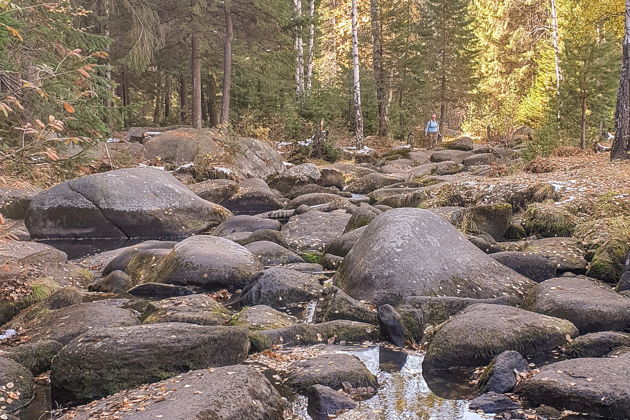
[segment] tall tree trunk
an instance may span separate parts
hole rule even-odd
[[[207,101],[208,105],[209,127],[216,127],[219,123],[219,116],[216,107],[217,85],[215,76],[211,73],[209,78],[208,89],[208,97]]]
[[[155,88],[155,103],[153,119],[153,124],[157,126],[161,124],[162,113],[163,97],[163,74],[162,70],[158,70],[157,80],[157,84]]]
[[[555,60],[556,89],[557,105],[556,103],[557,111],[557,119],[559,124],[560,118],[560,90],[562,78],[560,58],[558,24],[557,9],[556,4],[556,0],[551,0],[552,31],[552,41],[554,50]]]
[[[304,64],[303,33],[303,28],[301,20],[302,18],[302,0],[293,0],[295,18],[297,23],[295,29],[295,48],[296,60],[295,67],[296,91],[299,98],[302,97],[305,90],[304,77]]]
[[[230,0],[224,0],[224,9],[226,30],[224,44],[224,62],[223,75],[222,104],[220,124],[223,124],[229,121],[230,113],[230,96],[231,82],[232,60],[232,47],[234,36]]]
[[[171,99],[172,87],[172,78],[170,74],[165,74],[164,95],[164,116],[165,120],[169,119],[171,115],[171,107],[172,103]]]
[[[306,76],[305,87],[306,92],[310,92],[312,88],[313,77],[314,59],[315,33],[315,0],[309,0],[309,36],[307,56]]]
[[[355,119],[355,129],[356,145],[357,149],[362,149],[364,146],[364,128],[361,103],[360,65],[359,54],[358,27],[358,0],[352,0],[351,16],[352,26],[352,48],[353,70],[353,96]]]
[[[447,88],[446,74],[447,38],[447,28],[443,26],[442,31],[442,42],[441,61],[441,65],[440,102],[440,126],[442,133],[446,126],[447,110],[447,106],[446,102],[447,96],[446,92]],[[448,18],[446,8],[443,8],[442,13],[444,14],[443,21],[446,22]]]
[[[186,117],[187,95],[188,95],[186,82],[185,78],[182,74],[179,78],[180,89],[179,90],[179,99],[180,115],[179,120],[180,124],[185,124],[187,119]]]
[[[385,72],[383,66],[382,28],[382,23],[380,19],[379,5],[378,0],[370,0],[371,23],[373,43],[373,70],[375,79],[377,103],[379,119],[378,135],[381,137],[386,137],[388,133],[388,126],[387,103],[386,93]]]
[[[585,92],[580,95],[581,110],[580,125],[580,148],[585,150],[586,145],[586,141],[587,119],[587,98]]]
[[[192,126],[197,129],[202,129],[202,109],[201,86],[201,62],[200,58],[199,45],[200,43],[198,33],[192,33],[192,52],[191,57],[192,79]]]
[[[623,59],[622,70],[615,117],[616,133],[611,152],[611,159],[616,160],[623,160],[630,159],[630,0],[626,0],[625,33],[623,44]]]

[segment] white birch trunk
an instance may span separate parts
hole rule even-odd
[[[358,32],[358,0],[352,0],[351,21],[352,19],[352,48],[353,70],[353,97],[355,116],[355,125],[356,147],[361,150],[364,146],[363,119],[362,115],[361,98],[360,71]]]
[[[309,0],[309,37],[307,57],[306,80],[305,85],[306,92],[310,92],[312,88],[313,76],[314,57],[315,35],[315,0]]]
[[[298,23],[295,29],[296,33],[295,40],[296,66],[295,70],[296,84],[296,90],[299,97],[303,95],[305,89],[304,80],[304,51],[303,44],[302,25],[301,21],[302,15],[302,0],[293,0],[295,17]]]

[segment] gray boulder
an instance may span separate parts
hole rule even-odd
[[[33,341],[53,340],[65,345],[76,337],[91,330],[99,330],[104,328],[133,326],[140,323],[137,312],[122,307],[130,301],[124,300],[106,300],[95,302],[74,304],[57,310],[43,309],[35,314],[36,318],[27,327],[25,332],[31,336]]]
[[[12,359],[29,370],[34,375],[38,375],[46,371],[50,370],[51,362],[56,355],[63,347],[61,343],[51,340],[29,342],[0,351],[0,356]]]
[[[147,159],[155,159],[159,158],[164,162],[169,162],[179,164],[187,164],[206,155],[230,157],[230,168],[226,168],[234,171],[244,178],[266,178],[284,171],[283,159],[273,146],[263,141],[251,138],[228,136],[216,130],[198,130],[190,128],[182,128],[175,130],[171,130],[150,139],[145,145],[144,154]]]
[[[493,357],[507,350],[514,350],[526,356],[541,354],[567,343],[567,339],[578,335],[576,327],[568,321],[538,314],[509,306],[498,305],[478,304],[469,307],[445,323],[431,339],[423,365],[426,369],[441,369],[458,366],[471,367],[489,364]]]
[[[166,283],[185,286],[192,285],[199,286],[209,289],[216,289],[227,288],[232,290],[241,288],[251,283],[252,279],[264,268],[253,255],[244,247],[227,239],[211,236],[193,236],[177,244],[168,256],[159,262],[155,268],[148,274],[147,282]]]
[[[472,400],[469,405],[469,410],[480,411],[485,413],[502,414],[500,413],[515,411],[521,409],[520,405],[505,395],[489,392],[478,397]]]
[[[309,301],[319,298],[323,290],[323,286],[319,282],[319,276],[287,269],[283,268],[271,268],[261,273],[251,286],[245,289],[241,298],[241,304],[247,306],[262,305],[266,305],[276,309],[286,309],[288,305]]]
[[[512,269],[522,275],[538,283],[556,277],[557,271],[557,266],[550,260],[540,255],[513,251],[508,251],[491,254],[491,257],[500,263]]]
[[[503,394],[512,391],[517,384],[517,372],[522,373],[529,372],[529,362],[518,352],[509,350],[502,353],[493,359],[482,375],[480,381],[480,385],[482,392],[494,392],[499,394]]]
[[[237,215],[229,218],[218,226],[213,232],[213,235],[220,236],[225,236],[240,232],[254,232],[258,230],[274,230],[279,231],[281,228],[281,223],[278,221],[254,216],[244,215]]]
[[[630,290],[630,252],[626,257],[623,271],[620,279],[617,286],[616,291],[618,292],[622,292]]]
[[[363,234],[366,228],[365,227],[361,227],[356,229],[352,230],[333,240],[326,248],[325,253],[335,255],[341,257],[345,257]]]
[[[215,327],[176,323],[165,323],[121,328],[108,328],[88,332],[66,345],[53,361],[51,375],[54,398],[58,401],[85,402],[107,396],[122,390],[157,381],[193,370],[237,364],[245,360],[249,349],[249,342],[246,329],[235,327]]]
[[[34,193],[23,190],[11,188],[0,188],[0,214],[9,219],[24,219]]]
[[[224,325],[228,323],[231,317],[230,313],[225,307],[209,296],[204,294],[195,294],[187,296],[170,298],[149,303],[144,313],[143,318],[145,324],[171,322],[188,323],[202,325]]]
[[[110,293],[123,293],[133,287],[132,279],[123,271],[112,271],[112,272],[90,284],[88,287],[88,291]]]
[[[586,278],[562,277],[548,280],[539,284],[532,292],[528,300],[528,306],[532,311],[569,320],[578,328],[581,334],[602,331],[624,331],[630,329],[630,299],[620,295],[603,283]]]
[[[269,266],[284,265],[298,263],[303,263],[304,261],[300,256],[289,250],[273,242],[267,241],[257,241],[244,246],[264,265]]]
[[[346,208],[351,207],[351,203],[347,199],[336,194],[320,193],[313,193],[296,197],[289,203],[289,207],[295,209],[303,205],[313,207],[326,204],[338,208]]]
[[[145,253],[149,253],[154,250],[171,249],[175,246],[177,242],[169,241],[147,241],[128,247],[124,248],[122,252],[121,252],[109,261],[102,271],[102,276],[106,276],[113,271],[126,271],[128,266],[132,259],[138,255]]]
[[[434,163],[450,161],[460,164],[468,157],[472,156],[472,153],[467,151],[453,150],[444,150],[438,151],[433,153],[430,158],[431,162],[436,162]]]
[[[568,360],[550,364],[541,368],[539,372],[529,379],[519,384],[516,391],[522,398],[534,406],[545,404],[561,410],[568,410],[590,413],[612,419],[630,419],[630,389],[628,385],[630,378],[630,364],[628,358],[620,357],[618,358],[581,358]]]
[[[291,217],[288,223],[283,227],[282,232],[291,248],[292,249],[299,252],[306,251],[322,251],[333,241],[343,235],[345,229],[351,217],[351,215],[342,210],[338,210],[326,213],[318,211],[311,211],[306,213]]]
[[[366,388],[371,387],[375,393],[379,386],[377,378],[368,370],[357,356],[346,354],[325,354],[314,358],[298,362],[294,365],[291,372],[288,377],[288,384],[292,387],[303,393],[307,391],[312,386],[317,384],[326,386],[335,390],[344,389],[342,383],[347,382],[353,388]]]
[[[347,320],[361,322],[371,324],[378,324],[377,312],[372,308],[365,304],[354,299],[341,290],[333,286],[326,288],[323,292],[321,300],[318,302],[314,318],[316,322],[325,322],[335,320]]]
[[[429,211],[414,209],[399,209],[386,212],[372,221],[345,259],[334,278],[335,284],[354,298],[368,300],[378,305],[387,303],[396,304],[405,296],[452,296],[478,298],[492,298],[502,296],[522,296],[533,282],[495,261],[469,242],[448,222]]]
[[[173,297],[190,295],[196,293],[191,289],[186,287],[159,283],[143,283],[128,290],[128,293],[133,296],[141,298],[148,298],[163,299]]]
[[[407,337],[406,327],[405,326],[402,318],[398,312],[390,305],[386,304],[379,307],[378,310],[378,321],[383,337],[398,347],[404,347]]]
[[[450,142],[445,144],[445,147],[451,150],[472,151],[473,149],[473,141],[471,137],[467,136],[462,136],[457,138]]]
[[[297,346],[321,344],[331,344],[362,343],[366,341],[370,341],[374,342],[380,340],[380,332],[378,327],[374,325],[351,321],[343,320],[337,320],[316,324],[297,324],[287,327],[249,333],[253,348],[257,351],[261,351],[281,345],[288,346]]]
[[[32,394],[32,374],[28,369],[15,361],[5,357],[0,356],[0,382],[3,387],[4,398],[2,402],[3,407],[2,412],[10,411],[14,411],[26,404],[30,401]],[[12,393],[11,397],[7,392]]]
[[[606,331],[604,332],[599,332],[582,335],[577,338],[565,346],[565,354],[571,358],[588,357],[602,357],[608,354],[615,349],[621,347],[630,346],[630,334],[614,331]]]
[[[588,263],[585,257],[586,253],[582,244],[576,238],[555,237],[553,238],[546,238],[529,241],[522,252],[530,253],[542,256],[555,263],[559,273],[570,272],[576,274],[585,274],[588,267]]]
[[[328,419],[331,416],[335,416],[347,410],[350,410],[357,407],[357,403],[344,394],[338,392],[329,387],[321,385],[313,385],[308,392],[308,410],[311,417],[315,419],[322,418]]]
[[[128,391],[124,391],[94,403],[72,409],[64,414],[59,420],[90,420],[97,418],[109,417],[114,411],[121,420],[152,420],[158,418],[173,420],[184,420],[208,418],[226,420],[230,419],[267,420],[282,419],[288,406],[286,401],[264,376],[253,367],[238,365],[208,369],[203,369],[181,374],[176,377]],[[130,401],[140,401],[136,407],[143,409],[120,410],[120,407],[128,405]],[[164,389],[169,390],[166,399],[164,395]]]
[[[198,196],[203,199],[213,203],[220,204],[234,195],[239,191],[239,185],[236,181],[224,179],[213,179],[190,185],[189,188]]]
[[[473,166],[484,165],[490,165],[496,162],[496,156],[492,153],[482,153],[478,154],[475,154],[471,156],[464,159],[462,163],[467,169]]]
[[[230,214],[227,209],[199,198],[170,174],[162,170],[147,168],[133,168],[86,176],[65,182],[38,194],[32,200],[26,215],[25,223],[33,239],[94,239],[159,238],[180,237],[201,232],[216,226],[225,220]]]
[[[291,168],[278,175],[271,178],[268,183],[270,187],[279,191],[285,196],[288,196],[291,192],[293,188],[309,184],[320,184],[322,177],[320,170],[314,165],[310,163],[306,163]]]
[[[368,194],[374,191],[387,186],[399,183],[405,181],[402,178],[394,176],[377,173],[365,175],[350,183],[346,188],[346,190],[356,194]]]
[[[256,306],[246,307],[231,318],[230,325],[235,326],[242,326],[246,327],[250,330],[255,331],[284,328],[297,323],[297,319],[294,317],[285,313],[278,311],[269,306],[263,305],[254,305]]]

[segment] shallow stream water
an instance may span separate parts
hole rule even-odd
[[[477,396],[475,389],[469,385],[465,374],[436,378],[423,376],[422,364],[423,356],[420,352],[409,354],[384,347],[374,346],[369,348],[361,347],[339,347],[335,352],[351,354],[359,357],[370,371],[377,376],[380,386],[377,394],[368,400],[359,402],[358,407],[335,418],[342,420],[483,420],[492,419],[493,415],[480,415],[468,410],[468,399]],[[306,397],[299,396],[293,403],[294,415],[293,420],[322,420],[319,418],[309,416]]]

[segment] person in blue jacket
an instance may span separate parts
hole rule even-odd
[[[432,114],[431,120],[429,120],[425,128],[425,134],[427,137],[430,148],[434,148],[438,146],[439,137],[440,129],[440,124],[437,120],[437,114]]]

